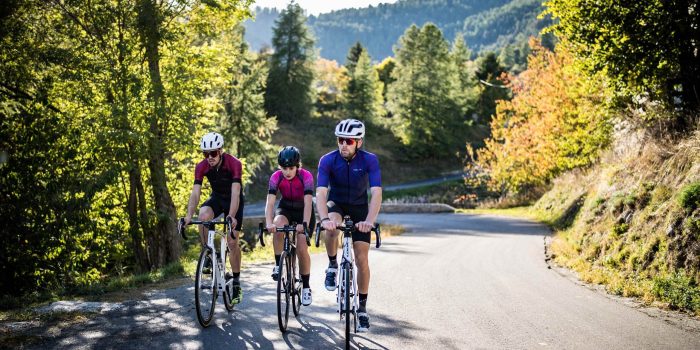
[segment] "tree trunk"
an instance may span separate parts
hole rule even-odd
[[[152,257],[156,267],[160,267],[170,262],[178,261],[181,253],[181,245],[176,233],[176,218],[174,204],[167,188],[167,179],[164,168],[165,152],[164,148],[165,130],[164,125],[167,119],[165,94],[159,67],[159,45],[161,37],[161,31],[162,15],[152,0],[139,0],[138,15],[139,32],[145,51],[151,85],[150,98],[153,104],[153,111],[149,118],[148,164],[150,172],[150,181],[156,206],[156,244],[158,255]]]
[[[143,189],[140,169],[137,164],[132,164],[129,170],[129,186],[130,188],[128,201],[129,231],[132,240],[132,244],[137,265],[136,266],[138,272],[142,272],[149,271],[151,266],[148,255],[144,249],[142,229],[145,233],[146,227],[139,220],[139,214],[138,210],[139,204],[139,192],[143,193]],[[140,204],[144,204],[142,200]],[[140,187],[140,190],[136,187]]]

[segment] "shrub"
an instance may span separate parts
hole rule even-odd
[[[695,182],[685,186],[680,192],[679,203],[683,208],[690,212],[694,210],[700,206],[700,182]]]
[[[676,309],[683,309],[693,311],[700,310],[700,291],[691,278],[686,275],[684,270],[679,270],[672,274],[664,276],[658,276],[654,278],[654,283],[653,290],[654,294],[662,300],[669,303],[669,307]]]

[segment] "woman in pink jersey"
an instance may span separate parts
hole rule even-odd
[[[306,223],[310,231],[315,225],[315,217],[313,209],[312,198],[314,187],[313,175],[308,171],[301,168],[300,154],[298,148],[291,146],[286,146],[278,153],[278,162],[280,169],[271,175],[269,182],[269,186],[265,212],[267,230],[273,234],[273,243],[275,258],[275,265],[272,276],[275,281],[279,278],[279,261],[283,246],[284,235],[276,232],[276,228],[293,223],[297,223],[297,253],[299,261],[299,269],[303,284],[302,291],[302,304],[306,306],[310,305],[312,301],[309,284],[310,272],[310,258],[302,223]],[[281,199],[277,209],[273,211],[274,205],[278,191],[281,195]]]

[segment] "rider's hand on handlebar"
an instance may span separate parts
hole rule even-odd
[[[185,226],[189,225],[189,223],[190,223],[192,219],[192,215],[188,213],[184,218],[184,222]]]
[[[368,221],[363,221],[359,222],[355,225],[361,233],[362,232],[366,232],[364,233],[370,232],[373,227],[374,229],[374,224]]]
[[[229,222],[231,230],[234,230],[237,225],[237,221],[234,217],[230,216],[227,216],[226,219]]]
[[[299,233],[303,233],[301,234],[305,233],[304,230],[303,224],[297,224],[296,227],[296,231]]]
[[[276,226],[273,224],[268,224],[267,223],[266,228],[269,233],[275,233],[276,231]]]
[[[328,231],[332,231],[336,230],[337,227],[336,222],[335,222],[331,220],[325,220],[322,222],[322,226],[324,230]]]

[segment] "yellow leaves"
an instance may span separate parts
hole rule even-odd
[[[496,114],[491,122],[492,138],[486,141],[486,147],[478,152],[479,160],[490,173],[492,189],[505,189],[512,192],[517,192],[528,186],[544,184],[559,172],[575,167],[588,165],[594,159],[598,151],[607,141],[608,129],[605,105],[599,102],[605,100],[601,95],[605,93],[601,80],[582,76],[577,69],[572,69],[574,64],[572,56],[560,45],[556,53],[549,51],[535,41],[531,41],[532,53],[528,61],[528,69],[508,83],[513,88],[514,98],[510,101],[498,101]]]

